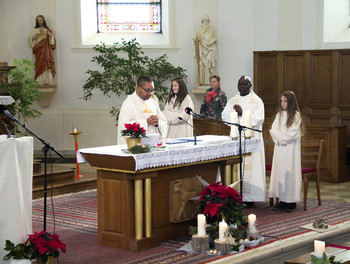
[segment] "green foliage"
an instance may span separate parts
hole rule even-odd
[[[136,145],[132,147],[128,150],[133,154],[147,153],[151,151],[150,146],[148,145]]]
[[[235,244],[237,245],[230,245],[232,250],[238,252],[239,252],[239,249],[242,244],[240,243]]]
[[[15,104],[12,106],[11,111],[15,117],[16,115],[18,120],[23,119],[25,122],[27,118],[34,118],[39,116],[42,114],[38,110],[32,107],[33,102],[40,97],[43,93],[37,89],[38,82],[33,78],[33,71],[34,65],[32,61],[28,59],[19,60],[15,59],[13,65],[17,67],[13,69],[9,73],[9,83],[2,83],[1,86],[7,88],[11,97],[15,100]]]
[[[196,226],[190,226],[188,227],[189,235],[192,236],[198,233],[197,228]]]
[[[183,68],[174,66],[169,62],[166,54],[154,59],[152,59],[145,55],[135,38],[129,41],[123,41],[122,44],[116,43],[109,48],[103,43],[94,47],[95,51],[99,52],[99,55],[94,56],[91,61],[96,63],[102,68],[102,72],[95,70],[87,70],[88,78],[83,87],[83,99],[90,100],[93,95],[93,90],[100,90],[104,95],[109,97],[113,94],[118,96],[126,94],[132,94],[135,90],[138,77],[146,75],[153,79],[155,87],[155,94],[162,103],[167,98],[170,87],[164,86],[164,83],[176,77],[187,77]],[[113,107],[110,114],[118,119],[119,109]]]
[[[3,248],[7,251],[9,251],[9,253],[4,256],[3,259],[3,260],[18,259],[30,259],[31,255],[34,251],[33,247],[28,243],[26,244],[20,243],[16,245],[10,241],[8,240],[6,240],[5,248]]]
[[[339,264],[342,262],[340,261],[335,261],[335,256],[331,256],[328,260],[326,253],[323,253],[323,254],[322,258],[318,258],[313,255],[311,255],[311,263],[314,264]]]

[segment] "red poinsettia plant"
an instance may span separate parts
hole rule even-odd
[[[59,241],[59,236],[56,234],[51,234],[43,230],[39,233],[35,232],[34,234],[28,235],[30,237],[26,240],[25,244],[30,243],[34,249],[34,251],[32,255],[31,254],[31,259],[36,259],[40,258],[43,263],[47,263],[49,255],[55,257],[53,258],[58,258],[60,249],[62,252],[66,252],[66,246],[60,239]]]
[[[199,202],[204,215],[206,215],[206,217],[208,224],[218,223],[224,218],[227,223],[232,224],[236,224],[238,227],[245,223],[245,218],[243,214],[243,205],[241,201],[241,197],[236,190],[228,186],[221,185],[221,181],[213,184],[206,186],[200,194]]]
[[[142,127],[140,127],[140,124],[135,122],[136,123],[130,124],[125,124],[125,129],[121,131],[121,135],[124,136],[126,136],[132,138],[146,137],[146,130]]]

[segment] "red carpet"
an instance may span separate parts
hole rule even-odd
[[[176,251],[176,249],[189,242],[191,237],[184,237],[162,242],[158,247],[137,253],[127,250],[113,248],[101,246],[97,243],[97,211],[96,190],[54,197],[53,200],[55,212],[56,232],[67,246],[67,253],[60,254],[59,263],[65,264],[112,263],[175,263],[184,264],[205,262],[216,257],[203,254],[190,254],[183,252]],[[256,214],[258,226],[261,235],[265,236],[265,243],[267,243],[303,232],[307,231],[299,226],[310,223],[318,217],[323,217],[330,224],[350,219],[350,204],[333,202],[334,201],[323,201],[323,205],[319,207],[316,200],[308,199],[308,211],[304,212],[302,204],[298,204],[297,210],[291,213],[275,211],[268,207],[266,203],[257,203],[254,207],[245,209],[245,215],[252,213]],[[33,231],[40,232],[43,228],[43,199],[33,201]],[[51,200],[47,199],[47,231],[54,232],[52,212]]]

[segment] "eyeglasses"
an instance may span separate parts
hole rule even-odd
[[[139,83],[137,84],[147,93],[152,94],[154,91],[154,89],[146,89]]]

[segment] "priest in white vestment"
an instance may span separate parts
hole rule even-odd
[[[126,143],[125,139],[121,136],[121,130],[125,129],[125,124],[134,123],[138,123],[146,130],[146,134],[150,134],[159,133],[161,138],[164,138],[167,132],[167,122],[165,117],[159,107],[158,100],[153,94],[154,90],[154,86],[153,82],[151,78],[147,76],[141,76],[138,80],[136,89],[134,93],[128,96],[122,105],[120,110],[118,124],[118,144],[124,144]]]
[[[238,87],[239,93],[228,101],[225,108],[222,113],[222,119],[227,122],[232,122],[231,113],[237,113],[238,119],[237,121],[242,125],[254,128],[255,129],[262,130],[262,126],[264,121],[264,105],[262,101],[251,89],[252,85],[249,76],[241,76],[238,82]],[[242,131],[242,148],[244,148],[244,134],[249,135],[250,133],[252,138],[261,138],[261,148],[258,150],[253,152],[250,157],[243,158],[242,170],[243,182],[243,202],[254,202],[265,201],[265,191],[266,187],[265,178],[265,156],[262,132]]]

